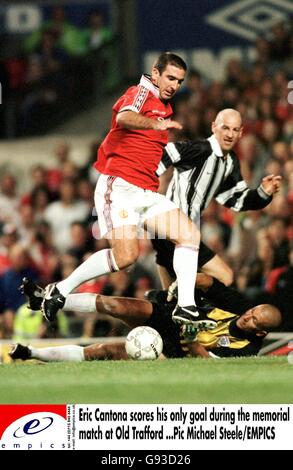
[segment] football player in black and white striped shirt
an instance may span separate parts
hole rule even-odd
[[[268,175],[263,178],[260,185],[255,189],[249,189],[241,174],[239,161],[233,149],[241,137],[243,132],[242,121],[240,113],[233,109],[224,109],[218,113],[215,120],[212,124],[212,136],[207,139],[197,139],[192,141],[169,143],[165,148],[163,156],[157,171],[157,175],[162,175],[171,164],[175,167],[172,179],[168,187],[167,196],[173,201],[198,225],[201,213],[208,205],[213,197],[217,202],[235,211],[257,210],[262,209],[270,203],[274,194],[280,189],[281,176],[275,175]],[[201,242],[199,253],[198,265],[202,271],[218,279],[226,285],[232,284],[232,272],[228,265]],[[175,274],[172,265],[174,246],[170,241],[163,239],[153,239],[152,243],[157,253],[157,262],[162,283],[164,290],[174,280]]]

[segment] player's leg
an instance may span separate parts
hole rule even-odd
[[[117,297],[97,295],[96,302],[96,311],[102,313],[106,313],[117,319],[121,320],[125,323],[131,328],[134,328],[141,325],[144,325],[151,316],[153,311],[153,307],[151,302],[144,300],[140,299]]]
[[[202,272],[217,279],[221,282],[226,286],[232,285],[233,279],[233,271],[219,255],[214,255],[212,259],[211,259],[201,267]]]
[[[118,270],[123,269],[128,267],[136,261],[138,257],[139,253],[139,246],[137,238],[137,225],[128,225],[126,226],[118,227],[112,230],[107,238],[109,239],[109,243],[111,247],[111,251],[116,263]]]
[[[47,362],[66,362],[68,361],[77,362],[108,359],[128,359],[125,349],[125,342],[121,342],[117,343],[99,344],[94,344],[90,346],[84,347],[73,345],[60,346],[43,348],[35,348],[31,346],[25,346],[18,343],[11,348],[9,355],[13,360],[20,359],[24,360],[35,359]]]
[[[148,301],[140,299],[106,296],[90,293],[83,293],[81,294],[71,294],[67,296],[63,307],[63,311],[73,311],[86,314],[95,314],[97,313],[109,315],[116,319],[123,321],[131,328],[142,325],[151,317],[153,309],[152,304]],[[30,305],[34,304],[35,310],[39,310],[45,291],[32,281],[26,278],[22,285],[23,292],[27,297]],[[26,289],[28,285],[30,289]]]
[[[200,232],[190,219],[178,209],[173,210],[159,214],[152,218],[147,220],[147,226],[149,230],[153,230],[160,237],[165,237],[175,243],[175,247],[173,261],[173,265],[176,275],[178,283],[178,305],[174,313],[174,320],[178,320],[184,322],[189,322],[194,319],[198,319],[199,315],[195,305],[194,291],[198,262],[198,254],[200,239]]]
[[[111,248],[98,251],[88,258],[79,266],[64,280],[55,284],[51,284],[46,287],[45,297],[42,306],[43,313],[47,320],[52,321],[56,318],[58,310],[63,307],[65,300],[69,293],[81,284],[104,274],[122,269],[128,266],[134,262],[138,255],[137,227],[139,216],[133,209],[134,202],[136,194],[136,188],[131,185],[132,197],[127,198],[129,191],[129,184],[121,179],[104,175],[101,175],[98,181],[95,194],[95,203],[98,215],[98,220],[100,232],[100,236],[106,236],[109,240]],[[130,208],[128,208],[128,199],[131,199],[130,204]]]
[[[84,348],[80,346],[74,345],[58,346],[54,347],[40,348],[35,348],[31,346],[25,346],[19,343],[12,346],[9,355],[13,360],[20,359],[24,360],[33,359],[37,359],[46,362],[58,362],[69,361],[80,362],[85,360],[84,352]]]
[[[90,313],[107,314],[114,318],[122,321],[131,328],[134,328],[141,325],[144,325],[151,316],[153,311],[153,307],[151,302],[141,299],[107,296],[96,294],[70,294],[66,299],[63,309],[65,311],[73,311],[81,313]]]
[[[86,361],[99,360],[105,360],[103,359],[112,360],[125,360],[129,359],[125,349],[125,342],[113,343],[94,344],[84,348],[84,356]]]
[[[65,297],[77,287],[81,284],[89,280],[110,272],[114,272],[127,267],[137,260],[138,254],[137,227],[134,225],[113,228],[107,235],[111,248],[98,251],[89,257],[64,280],[56,284],[56,286],[61,294]]]

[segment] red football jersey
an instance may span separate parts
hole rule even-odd
[[[144,130],[126,129],[118,126],[116,122],[116,117],[118,112],[129,110],[139,113],[149,118],[156,119],[170,119],[173,113],[170,103],[161,101],[159,97],[159,89],[153,84],[148,76],[143,75],[138,86],[130,87],[125,93],[113,106],[111,129],[102,143],[98,151],[98,159],[94,166],[101,173],[120,177],[133,184],[144,189],[148,189],[153,191],[157,191],[159,182],[155,172],[162,157],[163,149],[168,142],[168,131]]]

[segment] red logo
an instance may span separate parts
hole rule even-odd
[[[4,432],[7,427],[15,421],[24,416],[34,413],[43,412],[47,412],[54,413],[59,415],[65,419],[67,419],[67,407],[64,403],[63,405],[0,405],[0,440]]]

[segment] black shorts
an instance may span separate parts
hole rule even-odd
[[[175,244],[165,239],[152,239],[151,241],[154,248],[156,252],[156,263],[161,266],[165,267],[170,275],[175,278],[176,276],[173,267],[173,259]],[[211,250],[202,242],[200,242],[198,263],[198,267],[202,267],[215,256],[215,253]]]
[[[173,358],[179,358],[187,356],[182,348],[180,340],[180,326],[172,321],[172,312],[175,307],[175,303],[162,304],[152,303],[153,308],[153,312],[146,325],[151,327],[158,331],[162,337],[163,343],[163,353],[166,357]]]

